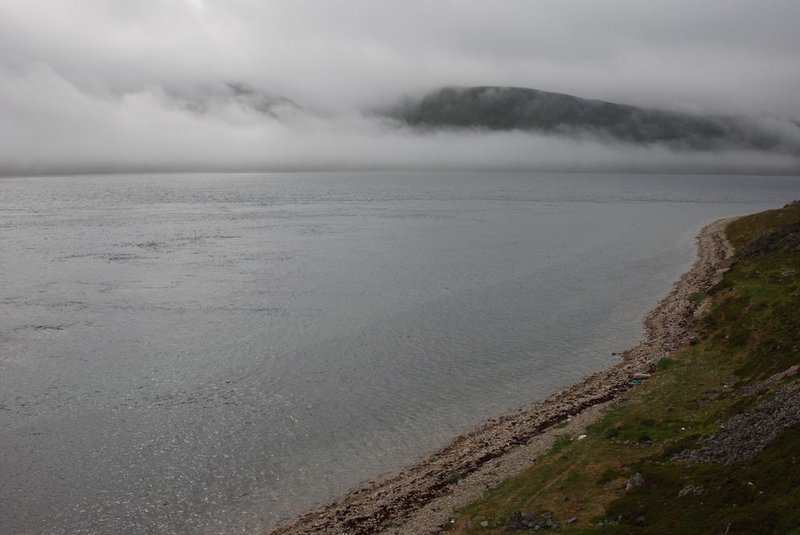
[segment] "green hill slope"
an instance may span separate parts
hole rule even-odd
[[[742,117],[706,116],[650,109],[525,88],[488,86],[484,87],[450,87],[437,90],[417,99],[408,99],[385,114],[416,128],[427,129],[452,129],[473,128],[493,130],[522,130],[571,135],[590,134],[630,143],[664,143],[677,148],[704,150],[731,148],[794,153],[800,153],[797,142],[774,132],[769,132],[754,121]],[[800,128],[794,139],[800,139]]]

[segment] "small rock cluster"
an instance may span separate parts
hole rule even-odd
[[[515,531],[535,531],[560,530],[560,524],[554,520],[552,513],[548,512],[543,513],[537,516],[532,513],[524,513],[520,511],[515,511],[506,521],[505,526],[506,530]]]
[[[621,520],[621,516],[617,520],[611,519],[605,519],[595,523],[595,527],[602,528],[608,526],[618,526]]]
[[[629,492],[634,489],[640,487],[644,485],[644,479],[641,473],[636,472],[633,476],[631,476],[626,483],[625,490]]]
[[[679,491],[678,495],[679,497],[688,496],[700,496],[706,493],[705,489],[700,486],[690,484],[685,486]]]

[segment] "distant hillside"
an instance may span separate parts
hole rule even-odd
[[[416,128],[429,129],[478,128],[492,130],[524,130],[569,135],[585,133],[637,144],[665,143],[676,148],[703,150],[733,148],[773,151],[800,154],[800,148],[797,143],[761,128],[756,122],[743,117],[703,116],[638,107],[525,88],[488,86],[459,88],[450,87],[437,90],[417,99],[408,98],[385,114]],[[795,139],[800,139],[799,129]]]
[[[200,85],[189,87],[164,87],[164,96],[176,106],[197,115],[203,115],[231,107],[240,109],[247,112],[253,112],[263,116],[275,119],[301,111],[302,107],[290,98],[268,93],[242,82],[223,83]]]

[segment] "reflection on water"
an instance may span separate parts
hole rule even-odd
[[[693,259],[693,236],[702,224],[723,216],[778,206],[800,196],[797,178],[699,177],[501,173],[321,173],[278,175],[136,175],[0,179],[0,474],[0,532],[137,533],[148,531],[256,530],[409,462],[487,418],[545,396],[614,361],[610,353],[632,344],[640,335],[639,320]]]

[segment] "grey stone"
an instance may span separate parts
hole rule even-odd
[[[631,476],[628,480],[625,487],[625,491],[630,491],[636,488],[640,487],[644,485],[644,479],[641,473],[636,472],[633,476]]]

